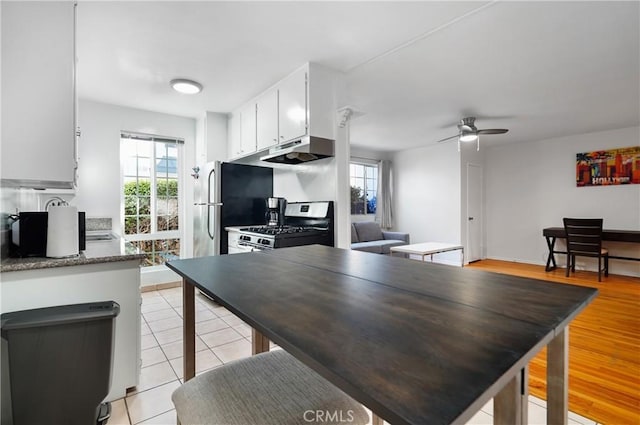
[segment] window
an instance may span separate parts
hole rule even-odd
[[[377,165],[372,165],[352,162],[350,165],[350,178],[351,200],[351,215],[375,214],[376,210],[377,196],[377,191],[378,169]]]
[[[123,232],[126,239],[146,253],[146,260],[144,266],[162,265],[168,260],[180,258],[179,206],[180,181],[178,168],[183,141],[146,135],[123,133],[121,137],[121,158],[123,174]]]

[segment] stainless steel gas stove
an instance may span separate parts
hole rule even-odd
[[[246,247],[247,251],[266,250],[277,248],[316,244],[320,244],[330,246],[334,246],[333,225],[333,203],[329,201],[324,202],[293,202],[287,204],[284,217],[285,226],[253,226],[240,229],[237,243],[238,247]]]

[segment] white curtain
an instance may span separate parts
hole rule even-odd
[[[376,221],[380,224],[381,228],[388,229],[392,228],[393,224],[391,189],[391,162],[388,160],[381,160],[378,164],[378,181],[377,194],[376,217]]]

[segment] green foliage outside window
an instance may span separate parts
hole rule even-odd
[[[360,187],[350,186],[351,211],[351,214],[364,214],[364,204],[365,198],[362,190]]]
[[[151,180],[139,180],[125,183],[124,187],[125,203],[125,234],[151,234]],[[158,231],[178,230],[178,187],[177,180],[165,180],[156,181],[156,202],[157,220],[156,227]],[[142,266],[160,265],[169,260],[179,258],[180,252],[180,239],[156,239],[136,241],[131,242],[147,255]]]

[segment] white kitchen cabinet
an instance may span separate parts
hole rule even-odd
[[[140,260],[135,260],[7,272],[1,273],[1,313],[70,304],[106,301],[116,301],[120,306],[120,312],[115,321],[114,349],[113,356],[111,389],[105,401],[112,401],[125,396],[127,388],[138,386],[141,363],[141,331]]]
[[[1,2],[2,110],[2,147],[1,176],[3,186],[74,189],[77,164],[76,147],[75,40],[75,3],[67,1],[43,2]]]
[[[303,67],[287,77],[277,85],[279,93],[279,113],[278,117],[279,135],[279,142],[284,143],[301,137],[307,134],[308,123],[307,90],[307,68]]]
[[[259,97],[256,102],[256,116],[257,150],[259,151],[278,144],[279,137],[278,128],[278,90],[274,89],[268,91]]]
[[[336,118],[339,93],[337,88],[340,77],[336,72],[313,63],[307,63],[268,89],[231,115],[241,114],[240,142],[236,141],[230,132],[228,143],[230,160],[264,151],[273,145],[286,143],[307,136],[313,136],[336,140]]]
[[[240,137],[241,131],[241,118],[240,113],[241,112],[237,111],[230,114],[228,120],[228,149],[229,157],[232,158],[240,157],[242,154],[241,141]]]
[[[241,154],[245,155],[253,153],[256,151],[256,111],[254,102],[250,102],[241,109],[241,131],[240,135],[241,143]]]

